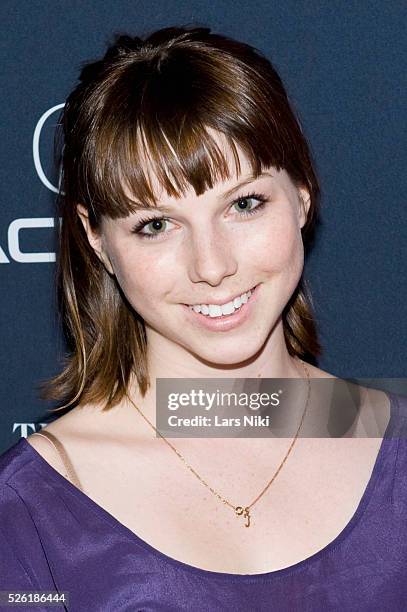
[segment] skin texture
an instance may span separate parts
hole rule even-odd
[[[211,377],[304,376],[301,368],[288,354],[284,340],[281,313],[296,287],[303,269],[304,256],[301,232],[309,206],[309,195],[305,189],[297,189],[286,172],[270,168],[267,173],[225,197],[226,193],[251,175],[251,167],[240,150],[241,175],[219,183],[198,197],[191,187],[185,197],[177,199],[160,194],[159,205],[171,207],[171,213],[162,213],[170,220],[161,228],[159,238],[149,240],[131,232],[140,219],[151,216],[151,211],[140,211],[121,219],[104,219],[98,232],[91,231],[85,208],[79,205],[78,211],[92,246],[110,273],[115,275],[129,302],[145,321],[148,341],[149,370],[153,377]],[[217,297],[224,302],[248,290],[261,282],[260,292],[251,317],[244,324],[226,332],[210,331],[196,325],[185,312],[181,304],[209,303]],[[246,217],[241,206],[232,203],[238,198],[254,192],[264,195],[268,201],[256,214]],[[232,155],[222,138],[217,136],[218,143],[227,152],[230,168],[234,168]],[[249,208],[257,208],[259,201],[246,199]],[[151,224],[143,232],[153,232]],[[155,210],[152,215],[161,216]]]

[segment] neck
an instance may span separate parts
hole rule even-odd
[[[155,410],[157,379],[164,378],[183,378],[187,379],[214,378],[230,379],[232,387],[236,378],[301,378],[305,376],[303,368],[296,357],[292,357],[288,352],[283,333],[283,328],[280,324],[274,330],[258,353],[249,360],[234,364],[218,364],[206,362],[189,353],[185,348],[171,342],[167,338],[157,337],[154,333],[150,335],[148,346],[148,370],[150,378],[150,387],[143,398],[138,390],[134,378],[129,388],[129,395],[151,422],[155,425]]]

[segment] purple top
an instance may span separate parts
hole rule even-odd
[[[67,609],[75,612],[166,611],[195,610],[204,611],[296,611],[300,612],[339,611],[407,611],[407,397],[390,393],[391,416],[369,481],[355,513],[348,524],[332,542],[310,557],[284,569],[255,575],[233,574],[204,570],[173,559],[157,550],[136,535],[60,474],[23,438],[0,457],[0,590],[68,591],[69,595]],[[25,608],[34,611],[51,609],[38,605]],[[58,605],[52,609],[65,609]]]

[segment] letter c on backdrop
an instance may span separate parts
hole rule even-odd
[[[44,185],[50,190],[56,193],[59,193],[59,188],[54,186],[48,179],[45,174],[43,170],[40,158],[40,154],[39,150],[40,140],[41,131],[46,121],[52,114],[58,110],[63,108],[66,105],[63,103],[54,106],[47,110],[40,118],[35,128],[33,136],[33,156],[35,168],[39,178]]]

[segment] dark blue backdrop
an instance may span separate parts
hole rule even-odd
[[[4,146],[0,167],[1,203],[0,247],[1,325],[0,452],[41,426],[48,406],[37,398],[36,384],[56,372],[63,345],[55,312],[53,284],[53,232],[49,226],[53,213],[53,194],[46,182],[56,183],[51,164],[53,130],[58,113],[43,116],[51,108],[62,103],[76,80],[82,61],[99,57],[114,32],[124,31],[139,35],[164,26],[187,24],[205,25],[258,47],[271,58],[282,76],[311,144],[322,187],[322,222],[314,249],[306,263],[306,276],[312,289],[324,353],[316,365],[338,376],[348,378],[402,378],[407,376],[406,353],[407,288],[406,277],[407,247],[405,236],[407,225],[403,110],[406,101],[405,41],[406,5],[404,1],[258,1],[201,2],[190,0],[120,0],[104,3],[99,1],[3,0],[1,4],[2,52],[1,142]],[[35,128],[39,142],[32,152]]]

